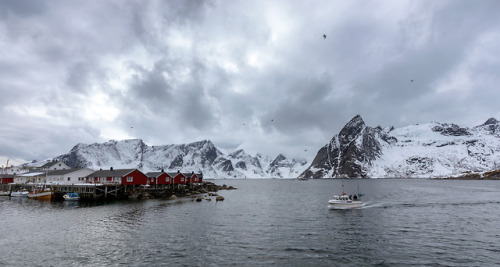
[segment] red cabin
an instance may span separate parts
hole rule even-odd
[[[203,177],[202,173],[194,173],[192,177],[190,178],[192,178],[192,182],[196,184],[204,182],[203,181]]]
[[[193,172],[191,173],[184,173],[184,176],[187,177],[186,183],[189,184],[195,184],[202,183],[202,174],[200,173],[198,174]]]
[[[148,182],[148,177],[143,173],[137,169],[120,169],[114,170],[111,166],[110,170],[103,170],[97,171],[87,176],[87,182],[91,183],[110,184],[135,185],[146,185]]]
[[[175,173],[168,173],[169,176],[172,177],[173,183],[175,185],[181,184],[185,184],[187,183],[187,179],[185,175],[182,173],[179,172]]]
[[[159,185],[170,184],[170,178],[171,178],[167,173],[163,172],[149,172],[145,175],[148,177],[150,186],[151,185]]]

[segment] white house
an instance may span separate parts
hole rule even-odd
[[[54,170],[48,170],[46,182],[48,184],[81,184],[85,183],[85,177],[94,172],[94,170],[87,168],[83,168],[81,169],[76,169]]]
[[[25,168],[21,167],[12,166],[10,167],[6,167],[4,170],[5,174],[15,175],[24,174],[22,173],[27,173],[29,170]]]
[[[46,179],[46,173],[44,172],[30,172],[28,173],[17,175],[14,177],[14,183],[18,184],[33,183],[45,183]]]
[[[54,170],[67,170],[72,168],[68,166],[68,165],[61,161],[53,161],[49,162],[40,167],[39,168],[43,170],[53,171]]]

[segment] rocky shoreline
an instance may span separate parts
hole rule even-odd
[[[443,178],[441,179],[460,180],[500,180],[500,170],[496,170],[492,171],[483,173],[467,173],[463,175],[455,177],[449,177]]]
[[[223,201],[224,197],[220,196],[217,192],[220,190],[235,190],[238,188],[224,184],[221,186],[211,182],[203,182],[203,184],[194,188],[186,188],[177,190],[167,197],[171,200],[176,199],[182,197],[187,197],[191,196],[193,201],[201,202],[203,200],[211,201],[213,199],[209,198],[214,196],[216,201]],[[156,198],[154,197],[148,196],[147,198]]]

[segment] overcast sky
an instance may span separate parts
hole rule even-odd
[[[328,142],[353,116],[360,114],[368,126],[398,127],[434,121],[455,123],[466,128],[481,124],[491,117],[500,118],[500,0],[373,1],[337,0],[313,1],[267,0],[233,1],[147,1],[143,0],[89,1],[36,1],[0,0],[0,166],[9,158],[15,164],[34,159],[40,160],[67,153],[75,144],[139,138],[149,145],[181,144],[209,139],[225,153],[240,148],[251,154],[259,153],[273,157],[282,152],[287,156],[312,160],[319,148]]]

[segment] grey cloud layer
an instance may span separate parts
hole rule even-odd
[[[369,125],[398,126],[435,120],[472,126],[499,114],[496,101],[500,94],[496,88],[500,63],[494,53],[500,42],[498,1],[439,1],[427,2],[405,1],[330,1],[307,3],[300,1],[146,1],[51,2],[2,1],[0,11],[0,47],[4,53],[0,56],[1,156],[27,159],[49,157],[64,153],[79,142],[99,142],[108,137],[142,138],[151,145],[187,142],[210,139],[228,149],[242,148],[251,152],[260,151],[271,156],[283,151],[298,157],[308,147],[308,158],[352,117],[360,113]],[[112,109],[99,116],[89,112],[107,104]],[[48,145],[29,149],[42,141]]]

